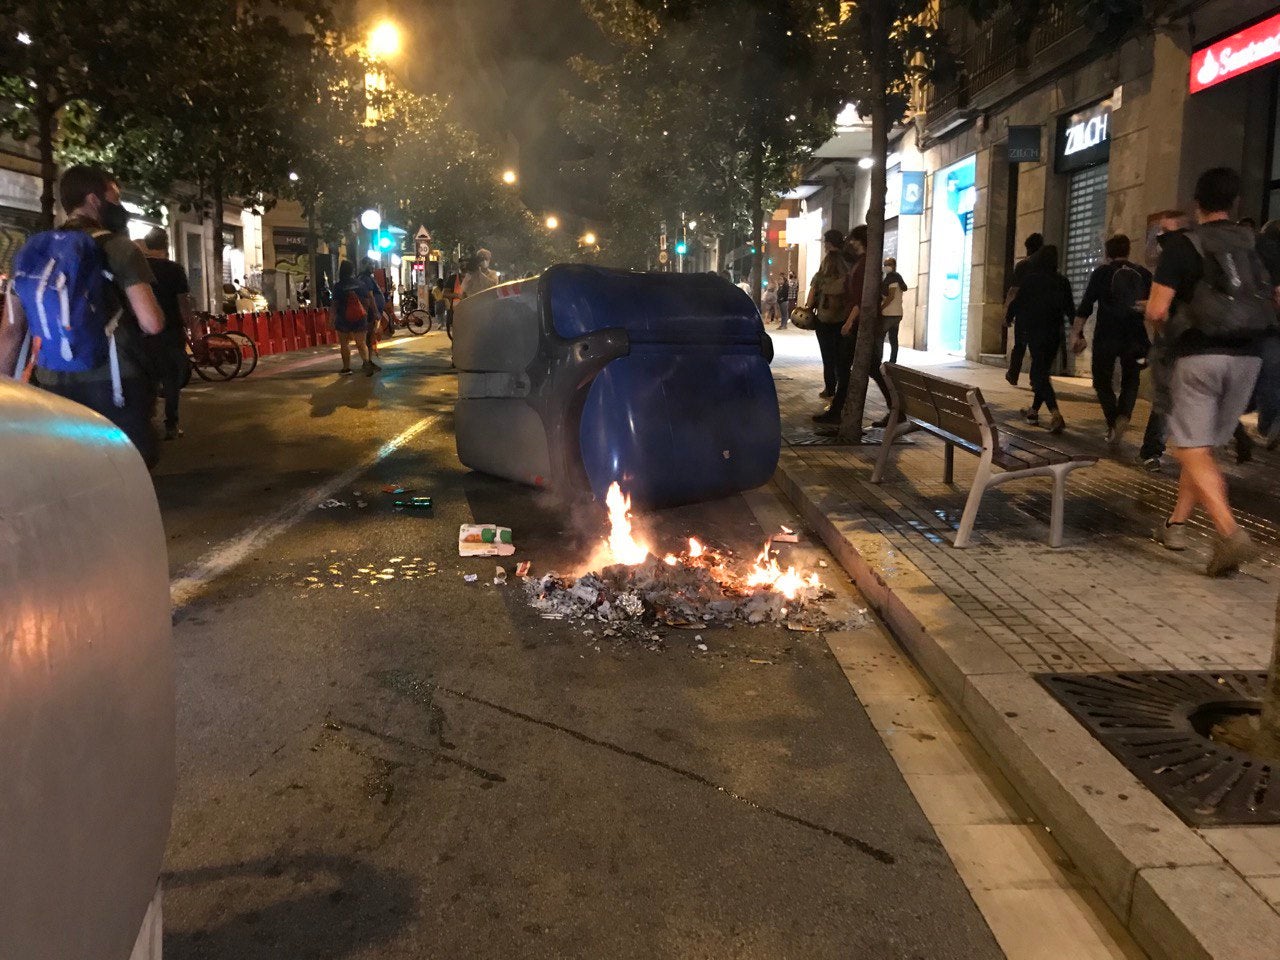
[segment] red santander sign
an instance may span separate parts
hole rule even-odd
[[[1280,13],[1193,53],[1190,62],[1190,93],[1195,93],[1263,66],[1280,60]]]

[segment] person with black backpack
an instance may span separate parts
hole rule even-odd
[[[150,469],[159,459],[153,422],[155,396],[141,341],[142,334],[160,334],[166,322],[152,287],[153,273],[144,255],[126,234],[129,216],[122,203],[118,183],[102,168],[77,164],[67,169],[59,181],[60,202],[69,218],[60,228],[32,235],[14,257],[14,278],[8,299],[7,320],[0,331],[0,375],[19,377],[25,367],[33,336],[40,339],[33,378],[39,387],[95,410],[120,428],[137,449]]]
[[[1259,556],[1258,547],[1235,519],[1228,500],[1226,481],[1214,458],[1214,449],[1227,444],[1249,403],[1261,366],[1259,341],[1273,325],[1279,289],[1260,257],[1255,232],[1230,221],[1230,211],[1239,196],[1240,174],[1228,168],[1212,168],[1198,178],[1194,195],[1198,225],[1193,230],[1169,236],[1159,256],[1145,318],[1165,336],[1172,362],[1169,378],[1168,441],[1181,468],[1177,500],[1169,518],[1156,526],[1153,538],[1170,550],[1187,549],[1186,523],[1197,505],[1203,506],[1219,536],[1205,572],[1210,576],[1223,576]]]
[[[1093,271],[1077,309],[1071,337],[1071,349],[1078,354],[1085,349],[1084,324],[1096,307],[1097,317],[1093,332],[1092,367],[1093,386],[1107,423],[1106,439],[1113,451],[1117,449],[1130,422],[1138,393],[1142,362],[1151,347],[1140,306],[1149,296],[1152,276],[1146,268],[1129,260],[1131,241],[1126,235],[1118,234],[1104,242],[1106,261]],[[1117,362],[1121,372],[1121,386],[1118,398],[1114,388],[1114,375]]]

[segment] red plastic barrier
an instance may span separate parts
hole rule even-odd
[[[298,349],[304,349],[313,346],[314,342],[311,337],[305,312],[301,310],[294,310],[289,312],[292,314],[297,346]]]
[[[275,313],[265,314],[268,320],[269,338],[271,345],[271,353],[277,353],[284,352],[285,348],[283,344],[283,333],[280,313]]]
[[[312,347],[317,346],[322,342],[320,339],[320,332],[317,328],[316,320],[312,312],[308,310],[301,310],[300,313],[305,334],[305,342],[307,347]]]
[[[246,315],[246,321],[251,321],[253,326],[252,335],[258,347],[260,355],[269,355],[275,351],[271,347],[267,319],[264,314]]]

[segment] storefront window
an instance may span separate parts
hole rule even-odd
[[[930,249],[928,343],[931,349],[960,354],[965,350],[972,253],[972,232],[975,197],[976,158],[971,156],[935,174],[933,186],[933,215]]]

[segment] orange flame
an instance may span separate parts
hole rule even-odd
[[[689,544],[688,556],[692,558],[700,557],[704,552],[704,546],[695,538],[689,538],[688,544]]]
[[[630,510],[630,497],[623,494],[618,483],[614,482],[607,491],[606,500],[610,525],[610,533],[608,539],[608,546],[613,563],[631,566],[643,563],[649,555],[649,549],[647,545],[637,542],[632,533],[631,523],[628,515]]]
[[[817,574],[810,574],[807,578],[797,573],[793,566],[784,571],[779,567],[776,559],[771,555],[768,542],[764,548],[756,559],[755,564],[748,574],[746,580],[747,585],[751,587],[763,587],[774,590],[790,600],[794,600],[801,590],[811,587],[821,587]]]

